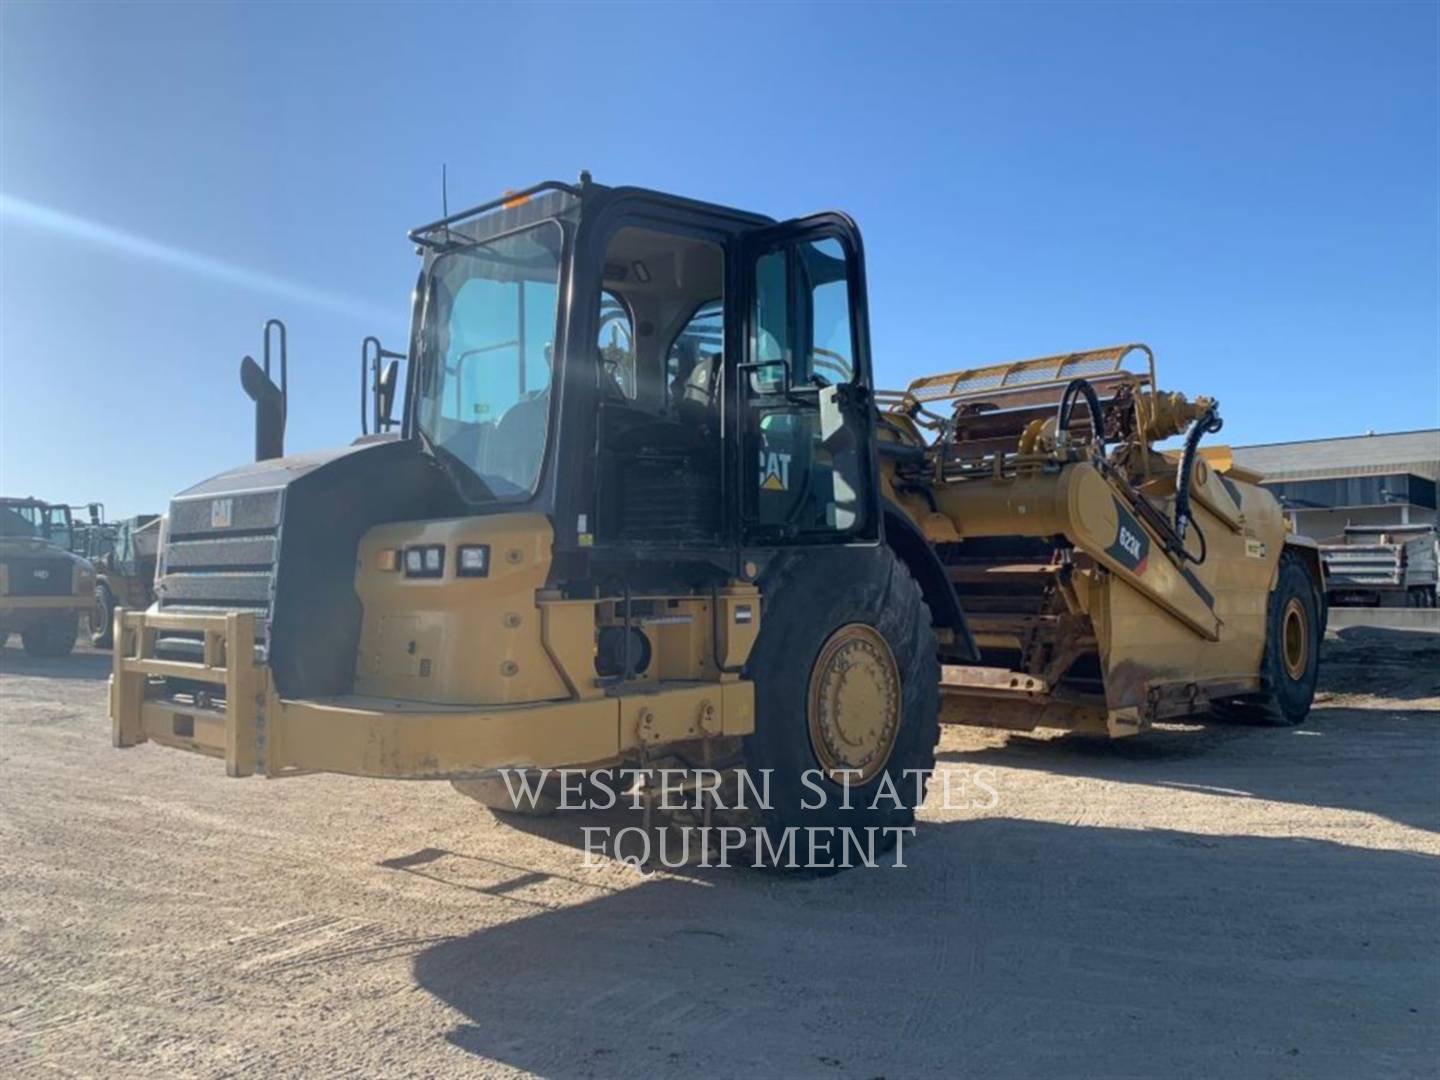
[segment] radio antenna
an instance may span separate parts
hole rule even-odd
[[[450,233],[448,221],[449,216],[448,209],[448,185],[447,164],[442,161],[442,218],[446,220],[445,228],[447,244],[450,240]]]

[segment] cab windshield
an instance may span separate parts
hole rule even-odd
[[[529,229],[440,255],[432,264],[424,331],[425,366],[417,415],[419,427],[466,490],[486,499],[524,500],[534,492],[544,458],[549,418],[562,231],[553,221]]]
[[[14,503],[0,504],[0,536],[19,538],[42,538],[45,534],[45,524],[42,508],[34,504]]]

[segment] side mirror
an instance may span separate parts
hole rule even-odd
[[[748,387],[751,393],[768,394],[778,393],[789,399],[791,392],[789,365],[785,360],[766,360],[742,363],[738,369],[742,379],[742,386]]]
[[[375,434],[387,431],[394,425],[393,407],[398,377],[398,361],[407,359],[406,354],[385,349],[377,337],[369,336],[362,340],[361,357],[360,406],[361,436],[370,434],[370,417],[373,412]],[[389,362],[382,371],[382,365],[385,361]]]
[[[850,383],[841,383],[819,389],[819,396],[821,435],[826,447],[835,452],[858,448],[870,424],[874,409],[872,394],[866,386]]]
[[[393,425],[393,407],[398,380],[399,360],[391,359],[387,364],[377,385],[376,404],[377,411],[376,422],[377,432],[388,431]]]
[[[103,514],[100,504],[91,502],[87,505],[87,509],[90,522],[93,525],[97,525],[101,522]]]

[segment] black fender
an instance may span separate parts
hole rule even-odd
[[[891,500],[882,498],[884,543],[906,567],[919,585],[936,627],[953,630],[955,645],[967,652],[970,660],[979,661],[980,654],[967,625],[958,597],[947,572],[930,543],[908,515]]]
[[[1328,596],[1323,558],[1320,552],[1318,543],[1307,537],[1294,535],[1289,535],[1284,538],[1282,553],[1291,553],[1306,569],[1312,581],[1316,599],[1321,635],[1325,632],[1328,622]]]

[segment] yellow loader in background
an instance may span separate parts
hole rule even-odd
[[[113,641],[114,610],[118,607],[144,610],[153,602],[155,577],[163,519],[157,514],[141,514],[115,522],[106,522],[98,517],[89,530],[89,542],[86,554],[95,568],[93,603],[89,616],[91,643],[97,648],[111,648]]]

